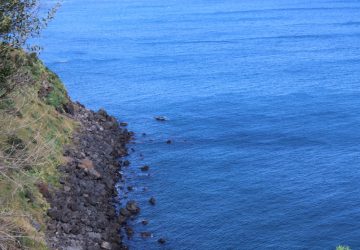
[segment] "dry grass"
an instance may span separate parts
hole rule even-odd
[[[22,78],[30,84],[17,85],[7,97],[0,100],[0,222],[0,249],[46,249],[44,235],[46,212],[48,205],[36,187],[36,183],[41,182],[57,185],[59,175],[57,169],[62,160],[62,148],[69,140],[75,125],[74,121],[61,114],[48,102],[39,97],[38,92],[44,83],[51,87],[55,80],[58,89],[60,82],[38,61],[33,61],[29,65],[25,59],[25,64],[20,67],[25,71],[18,75],[27,77]],[[61,92],[62,99],[65,93]],[[22,56],[27,56],[21,52]],[[56,93],[51,94],[56,97]]]

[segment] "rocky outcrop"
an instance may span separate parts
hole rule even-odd
[[[114,199],[116,195],[115,184],[123,177],[119,174],[120,164],[118,158],[127,155],[126,143],[131,139],[132,134],[121,127],[114,117],[110,116],[103,110],[96,112],[85,109],[80,103],[73,103],[69,109],[68,115],[79,122],[79,128],[73,137],[73,144],[64,151],[66,163],[58,169],[63,176],[60,180],[59,188],[51,194],[46,195],[51,207],[48,211],[49,218],[47,232],[48,246],[53,249],[65,250],[126,249],[122,242],[119,232],[122,223],[115,211]],[[135,202],[129,202],[120,216],[126,217],[139,213],[140,209]]]

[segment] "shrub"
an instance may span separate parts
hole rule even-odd
[[[335,249],[338,250],[351,250],[349,246],[340,245]]]
[[[10,44],[14,47],[21,47],[27,42],[28,38],[37,36],[40,32],[47,24],[49,20],[53,18],[55,12],[59,4],[47,11],[40,10],[39,5],[39,0],[0,0],[0,41],[3,43]],[[42,11],[45,15],[40,15]]]

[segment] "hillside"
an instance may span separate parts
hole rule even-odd
[[[0,67],[1,88],[0,93],[0,181],[0,249],[17,249],[27,247],[31,249],[46,249],[49,244],[65,247],[90,245],[110,247],[114,244],[121,244],[120,239],[117,235],[119,228],[112,200],[116,196],[115,183],[122,176],[118,176],[119,162],[115,159],[126,154],[125,142],[132,136],[126,129],[121,129],[116,119],[108,115],[102,110],[95,112],[88,110],[80,104],[72,102],[58,76],[45,67],[35,54],[28,54],[20,50],[4,47],[2,51]],[[113,227],[106,230],[98,225],[113,223]],[[89,230],[95,235],[94,239],[89,238]],[[71,237],[76,237],[80,241],[74,242]],[[80,228],[73,230],[75,224]],[[65,217],[72,221],[63,221]],[[99,193],[93,192],[96,187]],[[90,219],[96,216],[98,219]]]

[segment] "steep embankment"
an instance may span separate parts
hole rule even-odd
[[[104,111],[94,112],[86,109],[81,105],[70,100],[63,85],[57,76],[45,67],[35,55],[30,55],[18,50],[2,48],[0,67],[1,92],[4,92],[5,81],[14,87],[8,94],[0,99],[0,249],[15,249],[27,247],[31,249],[61,248],[68,249],[99,249],[101,246],[106,249],[117,249],[122,248],[118,231],[119,225],[113,205],[116,190],[114,186],[118,178],[119,163],[116,158],[126,154],[125,144],[132,136],[126,129],[120,128],[118,122]]]

